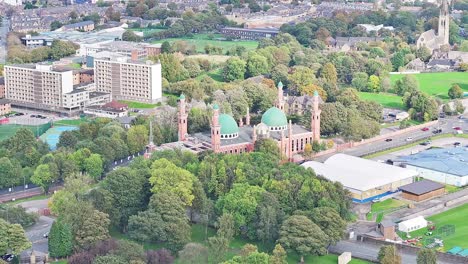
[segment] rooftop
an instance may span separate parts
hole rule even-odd
[[[405,192],[417,195],[421,195],[436,190],[443,188],[445,186],[439,183],[424,179],[425,180],[415,182],[407,185],[401,186],[399,189]]]
[[[468,176],[468,148],[459,148],[437,149],[433,148],[413,155],[400,157],[400,158],[396,160],[409,165],[426,169],[437,171],[462,177],[464,176]]]
[[[279,29],[273,28],[242,28],[230,27],[226,27],[223,29],[232,30],[236,30],[250,32],[256,32],[273,33],[279,33]]]
[[[90,25],[94,24],[94,22],[90,20],[86,21],[84,21],[76,23],[65,25],[64,24],[64,28],[69,29],[73,29],[79,27]]]
[[[304,167],[313,169],[318,174],[332,181],[340,182],[344,186],[350,189],[360,191],[366,191],[398,181],[414,177],[418,175],[416,171],[369,160],[340,153],[332,156],[323,163],[315,161],[309,161],[302,164]]]

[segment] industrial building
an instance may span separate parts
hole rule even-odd
[[[397,192],[399,187],[409,184],[413,182],[414,177],[418,176],[418,172],[410,169],[403,168],[340,153],[332,156],[323,163],[312,161],[304,162],[302,166],[313,169],[317,175],[322,176],[327,179],[334,182],[340,182],[351,194],[354,202],[365,203],[384,196]]]
[[[423,179],[425,180],[417,181],[407,185],[402,186],[399,188],[402,192],[402,197],[406,199],[418,202],[433,198],[445,194],[445,185],[432,181]]]
[[[394,161],[401,164],[406,165],[406,168],[418,171],[421,177],[434,181],[459,187],[464,186],[468,184],[468,149],[463,147],[453,147],[455,148],[441,149],[435,148],[423,151],[416,154],[401,157]]]

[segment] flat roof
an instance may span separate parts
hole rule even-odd
[[[395,160],[396,161],[404,163],[408,165],[449,174],[461,177],[468,176],[468,148],[463,147],[441,149],[435,148],[423,151],[416,154],[401,157]]]
[[[2,98],[0,98],[0,104],[2,105],[6,104],[10,104],[10,101],[6,99]]]
[[[250,32],[256,32],[273,33],[279,33],[279,29],[273,28],[242,28],[230,27],[226,27],[222,29],[232,30],[236,30]]]
[[[420,195],[444,188],[444,185],[441,184],[436,182],[424,179],[425,180],[415,182],[410,184],[399,187],[399,189],[405,192],[417,195]]]
[[[315,161],[309,161],[302,164],[304,167],[313,169],[318,175],[321,175],[331,181],[339,182],[347,188],[359,191],[366,191],[395,182],[412,178],[418,175],[416,171],[387,164],[348,155],[339,153],[332,156],[323,163]]]

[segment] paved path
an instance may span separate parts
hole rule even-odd
[[[28,227],[25,231],[27,237],[32,243],[32,249],[37,252],[48,253],[48,239],[44,238],[44,234],[49,232],[52,224],[55,220],[54,218],[46,216],[40,216],[38,221],[32,226]],[[29,201],[18,204],[18,205],[23,207],[29,212],[37,212],[37,210],[48,207],[48,203],[49,199],[42,199],[44,200]],[[31,249],[25,250],[30,251]]]
[[[8,18],[4,17],[0,27],[0,64],[5,64],[7,56],[7,48],[6,44],[7,36],[9,29],[9,22]]]

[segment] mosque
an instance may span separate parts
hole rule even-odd
[[[417,41],[417,47],[419,48],[424,46],[428,48],[432,52],[439,49],[445,45],[449,46],[449,37],[450,17],[448,4],[447,0],[443,0],[440,7],[440,11],[437,34],[433,29],[423,32],[420,36]]]
[[[296,124],[292,124],[291,120],[288,122],[285,112],[285,100],[283,96],[283,86],[281,82],[277,85],[277,99],[275,105],[264,112],[261,119],[261,123],[254,125],[251,124],[250,115],[248,109],[246,116],[237,123],[233,117],[225,113],[220,113],[219,105],[212,105],[213,113],[210,126],[212,130],[188,135],[188,116],[187,105],[183,94],[179,97],[178,114],[178,142],[170,143],[161,147],[181,147],[196,152],[200,152],[206,150],[212,150],[216,153],[237,154],[254,151],[255,142],[260,139],[269,138],[276,141],[281,152],[290,160],[294,160],[295,155],[304,151],[306,144],[312,144],[313,141],[320,141],[320,113],[319,104],[321,100],[317,92],[315,92],[312,101],[311,126],[307,128]]]

